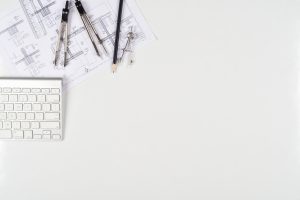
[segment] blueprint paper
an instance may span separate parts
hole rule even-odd
[[[62,64],[62,59],[57,67],[53,64],[55,48],[58,38],[58,30],[61,19],[61,13],[65,3],[64,0],[20,0],[15,8],[0,18],[0,39],[1,45],[0,49],[2,57],[13,76],[28,77],[64,77],[64,88],[69,88],[77,84],[95,70],[111,66],[112,61],[118,4],[119,0],[87,0],[82,2],[91,20],[104,42],[105,47],[109,50],[109,56],[98,57],[94,49],[75,6],[73,1],[71,4],[69,22],[69,45],[67,58],[68,64],[65,69]],[[121,48],[125,46],[128,31],[133,27],[137,37],[135,43],[137,48],[156,39],[143,17],[134,0],[125,0],[124,9],[122,19],[122,28],[120,44]],[[64,58],[62,54],[60,58]]]

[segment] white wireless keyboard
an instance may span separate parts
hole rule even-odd
[[[0,139],[13,140],[62,140],[62,80],[58,79],[0,79]]]

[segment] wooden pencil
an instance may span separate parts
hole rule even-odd
[[[118,52],[120,36],[121,29],[122,15],[123,6],[124,0],[120,0],[119,4],[118,15],[117,24],[115,40],[114,51],[113,62],[112,69],[113,73],[115,73],[117,69],[118,56]]]

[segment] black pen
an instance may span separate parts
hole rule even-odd
[[[119,4],[118,17],[117,22],[116,35],[115,40],[114,53],[112,69],[113,73],[115,73],[117,69],[118,55],[119,42],[120,36],[122,16],[123,5],[123,1],[125,0],[120,0]]]

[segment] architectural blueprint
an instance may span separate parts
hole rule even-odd
[[[65,0],[19,0],[18,4],[15,9],[11,11],[0,20],[0,30],[1,54],[12,72],[14,76],[31,77],[64,77],[64,87],[67,88],[71,87],[78,83],[96,69],[107,67],[111,65],[111,60],[113,52],[115,30],[116,26],[116,14],[118,4],[118,0],[81,0],[91,20],[104,42],[105,47],[109,50],[109,56],[105,56],[101,58],[97,56],[85,30],[82,22],[73,1],[71,2],[70,15],[69,45],[67,50],[68,54],[67,59],[68,63],[67,67],[63,67],[62,63],[56,67],[53,64],[55,46],[58,39],[58,29],[61,18],[61,11],[65,4]],[[135,43],[137,47],[145,44],[155,39],[155,38],[138,8],[134,0],[125,0],[124,11],[122,22],[122,28],[120,46],[125,46],[127,34],[133,27],[137,36]]]

